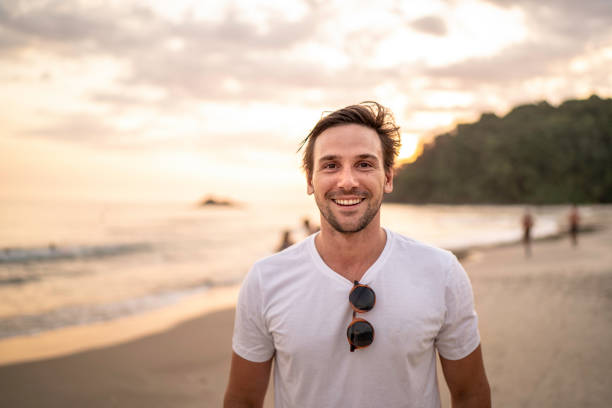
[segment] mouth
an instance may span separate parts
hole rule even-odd
[[[354,206],[360,204],[363,200],[364,202],[365,198],[354,198],[350,199],[332,199],[333,202],[340,206],[347,207]]]

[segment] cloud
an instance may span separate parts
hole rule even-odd
[[[256,129],[247,133],[240,131],[239,121],[253,122],[253,117],[257,118],[257,111],[250,112],[251,118],[243,112],[237,112],[234,116],[235,123],[227,123],[226,129],[209,129],[206,118],[195,117],[188,121],[179,117],[154,118],[149,120],[144,119],[128,122],[129,116],[116,116],[76,113],[55,116],[49,124],[42,126],[34,126],[21,132],[19,136],[50,139],[67,143],[75,143],[92,148],[101,148],[107,150],[141,152],[186,151],[208,156],[231,158],[237,151],[266,152],[273,154],[289,154],[296,151],[301,134],[299,129],[295,129],[295,135],[286,136],[278,132],[263,132]],[[275,126],[274,117],[260,117],[269,121],[271,126]],[[276,126],[286,126],[282,119],[276,119]],[[190,125],[177,129],[176,124]],[[306,134],[306,128],[301,132]]]
[[[415,20],[410,23],[410,26],[415,29],[424,33],[436,36],[445,36],[447,33],[447,29],[446,24],[443,19],[437,16],[427,16]]]
[[[69,115],[59,116],[52,123],[45,126],[35,126],[22,132],[20,135],[30,137],[39,137],[58,140],[66,142],[77,142],[84,145],[108,148],[124,148],[130,146],[136,147],[133,139],[128,144],[120,142],[130,134],[122,131],[100,117],[89,114],[74,113]]]
[[[294,61],[289,54],[295,45],[314,36],[317,28],[316,14],[309,13],[297,21],[285,21],[272,17],[269,24],[270,29],[263,32],[255,25],[238,19],[235,12],[229,9],[221,21],[215,22],[197,20],[188,17],[179,22],[164,19],[147,8],[133,8],[120,9],[65,7],[53,2],[24,14],[2,10],[0,24],[9,35],[0,45],[4,53],[43,48],[47,52],[54,52],[69,58],[83,58],[89,55],[108,55],[128,64],[131,72],[119,79],[124,88],[144,84],[163,88],[175,103],[185,98],[204,100],[239,100],[250,99],[273,100],[279,97],[279,88],[324,86],[332,82],[316,60],[308,63]],[[230,89],[225,85],[229,79],[239,85],[239,89]],[[119,95],[112,96],[110,91],[105,100],[121,99]],[[91,95],[99,102],[103,100],[99,95]]]
[[[12,4],[12,9],[0,8],[0,23],[4,29],[12,35],[15,40],[13,47],[1,49],[4,51],[21,50],[31,47],[38,47],[43,45],[47,47],[62,48],[71,47],[72,52],[77,51],[76,45],[84,44],[93,39],[100,39],[100,34],[105,33],[107,38],[111,38],[117,30],[120,19],[105,18],[104,10],[98,9],[85,10],[79,7],[69,8],[62,8],[60,3],[48,3],[25,12],[20,11],[24,2],[18,1]]]
[[[103,145],[130,143],[138,147],[140,138],[156,133],[152,124],[128,133],[112,118],[125,118],[136,112],[147,111],[146,117],[186,117],[197,114],[200,105],[215,104],[234,106],[249,104],[279,104],[320,110],[384,96],[397,97],[403,110],[439,113],[488,109],[502,98],[516,101],[518,90],[534,78],[580,79],[580,83],[598,87],[596,80],[606,82],[605,63],[590,64],[578,74],[567,69],[571,62],[589,51],[612,46],[612,2],[593,0],[578,3],[565,0],[553,4],[523,0],[486,0],[490,4],[523,15],[528,31],[525,41],[514,36],[510,45],[480,53],[467,46],[465,57],[455,51],[463,46],[451,38],[459,30],[472,30],[461,25],[461,18],[453,15],[456,2],[445,3],[443,9],[428,9],[423,13],[395,17],[392,9],[379,17],[386,25],[363,22],[341,26],[338,21],[352,22],[352,11],[322,2],[308,1],[302,12],[290,17],[277,11],[265,10],[263,23],[247,18],[238,5],[222,8],[214,18],[199,17],[187,11],[170,17],[151,7],[121,3],[85,3],[68,1],[32,3],[17,1],[0,6],[0,52],[7,64],[25,54],[40,53],[75,62],[104,57],[120,67],[99,86],[83,87],[80,97],[86,111],[98,113],[82,115],[58,111],[55,125],[23,131],[31,136],[66,139]],[[459,91],[478,95],[470,105],[437,105],[426,102],[427,92]],[[452,47],[454,62],[445,62],[443,54],[434,60],[427,59],[430,43],[437,50]],[[394,39],[382,55],[379,48],[390,38]],[[484,100],[482,93],[495,94],[500,98]],[[60,74],[57,69],[49,79],[51,83]],[[418,47],[423,56],[413,57]],[[381,93],[381,87],[392,91]]]
[[[572,0],[558,0],[554,2],[536,2],[529,0],[484,0],[488,3],[507,8],[519,7],[526,11],[533,13],[539,17],[544,17],[545,15],[563,17],[563,20],[575,26],[580,26],[583,19],[590,20],[594,19],[598,20],[601,19],[606,20],[610,18],[610,13],[612,10],[612,4],[607,0],[587,0],[579,2]]]
[[[470,90],[481,93],[493,91],[510,103],[529,101],[533,97],[541,99],[572,97],[588,88],[595,93],[599,87],[604,92],[609,92],[609,87],[601,86],[610,80],[605,68],[606,62],[593,58],[589,62],[589,55],[594,54],[612,45],[612,2],[596,0],[587,1],[579,3],[567,0],[551,3],[533,2],[525,0],[486,0],[490,3],[510,9],[519,8],[525,17],[529,33],[525,41],[507,46],[492,56],[467,58],[458,62],[436,67],[425,67],[421,73],[432,80],[431,87],[436,87],[451,83],[454,89]],[[583,72],[576,72],[571,68],[574,60],[587,58]]]
[[[296,23],[272,19],[269,24],[272,29],[262,32],[255,24],[237,19],[236,13],[229,9],[221,21],[212,21],[198,20],[188,16],[179,23],[165,18],[145,7],[127,7],[123,8],[99,7],[84,7],[74,3],[67,7],[62,7],[62,3],[50,2],[42,7],[23,14],[0,9],[0,25],[21,40],[20,45],[24,47],[40,45],[51,46],[69,46],[75,55],[85,52],[100,53],[129,58],[153,52],[162,58],[168,55],[164,45],[168,40],[178,40],[184,43],[184,48],[191,53],[191,58],[197,58],[207,54],[194,54],[202,51],[208,53],[242,51],[252,49],[281,50],[310,35],[315,25],[312,16],[307,16]]]
[[[433,77],[459,80],[466,86],[472,86],[476,83],[481,84],[497,84],[517,82],[528,78],[550,74],[556,64],[572,57],[576,52],[575,48],[569,44],[546,44],[529,42],[508,47],[498,54],[490,57],[472,58],[448,66],[428,68],[426,73]]]
[[[612,3],[608,0],[587,0],[579,2],[568,0],[561,0],[553,2],[535,2],[527,0],[485,0],[492,4],[508,8],[520,8],[528,20],[532,39],[536,37],[543,41],[568,41],[572,43],[581,43],[586,46],[604,41],[608,43],[612,29]]]

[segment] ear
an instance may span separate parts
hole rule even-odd
[[[394,169],[390,169],[385,171],[385,177],[384,192],[386,193],[390,193],[393,191],[393,187]]]
[[[312,179],[311,175],[306,174],[307,184],[307,193],[308,195],[312,195],[314,192],[314,188],[312,184]]]

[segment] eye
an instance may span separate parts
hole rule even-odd
[[[337,168],[337,164],[332,162],[330,162],[323,165],[324,170],[325,169],[333,169]]]
[[[360,162],[356,165],[360,168],[369,168],[373,167],[371,163],[367,162]]]

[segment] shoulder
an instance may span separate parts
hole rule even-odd
[[[247,281],[257,280],[260,287],[265,287],[281,285],[288,280],[292,280],[299,279],[301,274],[312,264],[312,255],[311,253],[313,245],[311,236],[277,253],[270,255],[259,260],[254,263],[246,278]]]
[[[262,270],[263,271],[280,267],[284,267],[291,264],[295,264],[296,261],[299,261],[306,257],[310,257],[310,249],[312,237],[311,236],[281,251],[263,258],[254,263],[254,269]]]
[[[450,251],[413,239],[398,233],[387,230],[392,241],[393,256],[402,258],[413,263],[417,263],[424,266],[447,269],[457,262],[456,256]]]
[[[254,263],[243,282],[241,290],[250,297],[257,300],[262,306],[264,313],[268,306],[279,300],[292,299],[301,288],[308,287],[315,275],[310,245],[314,245],[307,239],[291,246],[282,251],[263,258]]]

